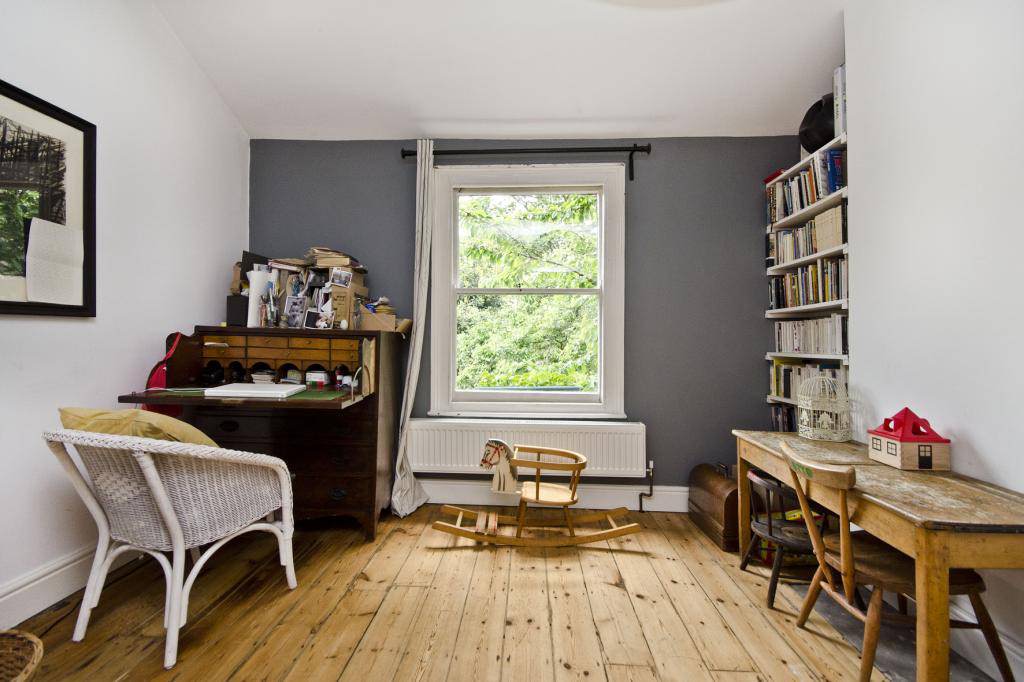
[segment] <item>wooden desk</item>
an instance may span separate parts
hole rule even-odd
[[[803,457],[827,464],[852,465],[856,471],[856,486],[849,494],[852,522],[916,559],[917,645],[917,680],[949,679],[949,610],[948,573],[950,568],[1001,569],[1024,568],[1024,495],[982,481],[949,472],[900,471],[867,458],[867,445],[808,441],[790,433],[733,430],[737,440],[738,480],[744,480],[751,465],[787,482],[791,479],[779,443],[784,441]],[[813,499],[833,511],[838,511],[838,494],[810,483],[808,492]],[[746,486],[739,486],[739,519],[748,518],[750,502]],[[740,547],[745,547],[750,537],[749,525],[740,524]]]
[[[295,519],[341,516],[355,517],[362,523],[367,539],[375,537],[379,513],[390,504],[400,393],[400,340],[397,334],[376,331],[302,330],[197,327],[193,335],[181,337],[177,352],[168,364],[168,385],[176,387],[196,387],[192,390],[133,393],[118,397],[120,403],[180,406],[181,418],[197,427],[223,447],[272,455],[284,460],[292,473]],[[200,387],[203,369],[214,363],[250,375],[253,369],[271,369],[281,375],[289,369],[331,369],[342,362],[351,369],[362,367],[361,393],[353,395],[333,390],[308,390],[285,399],[205,398]]]

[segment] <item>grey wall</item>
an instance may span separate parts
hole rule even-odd
[[[636,181],[627,182],[625,399],[627,418],[647,424],[649,456],[655,460],[658,484],[685,484],[690,468],[701,461],[731,461],[735,455],[730,429],[767,427],[767,366],[763,359],[771,334],[765,314],[762,177],[797,160],[798,142],[795,137],[651,139],[653,154],[636,156]],[[250,247],[268,256],[298,256],[310,245],[334,246],[353,254],[368,266],[370,293],[389,295],[402,315],[411,314],[415,169],[413,159],[401,160],[399,149],[415,145],[412,141],[368,141],[338,142],[255,140],[251,142]],[[649,140],[617,141],[437,141],[436,148],[631,144]],[[441,158],[441,162],[475,163],[601,161],[622,160],[622,155],[524,157]],[[424,417],[428,408],[429,348],[424,349],[424,362],[414,413]]]

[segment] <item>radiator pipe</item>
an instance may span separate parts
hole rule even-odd
[[[643,506],[644,498],[648,498],[653,497],[654,492],[653,488],[654,484],[654,460],[649,460],[646,475],[649,486],[649,492],[639,492],[639,511],[643,513],[644,509]]]

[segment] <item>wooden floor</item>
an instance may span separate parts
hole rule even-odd
[[[483,547],[428,528],[439,508],[428,505],[405,519],[385,518],[376,542],[364,543],[358,531],[341,528],[299,530],[294,541],[299,588],[288,591],[272,537],[263,533],[241,538],[214,556],[195,586],[175,668],[163,671],[163,577],[153,560],[132,562],[109,580],[84,642],[70,642],[80,593],[20,625],[44,638],[46,650],[38,679],[141,680],[500,680],[834,680],[857,679],[858,655],[818,614],[812,616],[807,632],[793,627],[800,599],[789,586],[781,586],[774,611],[764,608],[765,576],[737,570],[735,557],[712,546],[684,514],[651,513],[630,515],[646,529],[640,534],[580,548],[539,550]]]

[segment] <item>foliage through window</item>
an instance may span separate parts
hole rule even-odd
[[[599,196],[589,193],[460,194],[458,198],[458,273],[460,288],[456,305],[456,387],[463,390],[481,389],[582,391],[591,392],[598,390],[599,330],[597,291],[599,267]],[[519,289],[545,291],[525,294]]]

